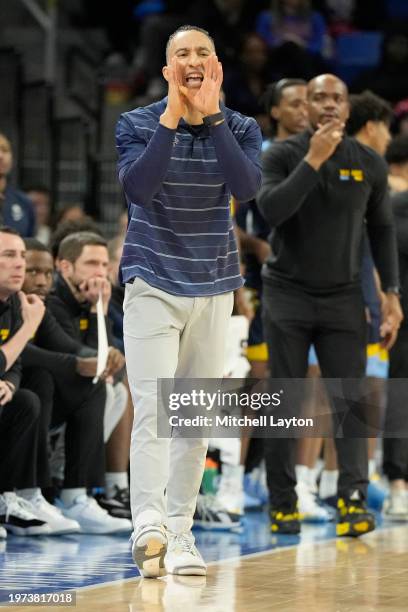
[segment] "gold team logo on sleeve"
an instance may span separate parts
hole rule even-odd
[[[364,179],[364,174],[362,170],[360,169],[340,169],[339,172],[339,177],[341,181],[348,181],[353,180],[356,182],[362,182]]]
[[[0,329],[0,340],[3,342],[5,342],[9,336],[10,332],[10,330],[8,329]]]
[[[80,331],[84,331],[88,329],[89,325],[89,320],[87,319],[80,319],[79,323]]]

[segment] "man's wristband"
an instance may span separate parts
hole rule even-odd
[[[401,297],[400,288],[397,286],[391,286],[386,289],[386,294],[393,294],[399,297]]]
[[[219,112],[211,115],[210,115],[203,117],[203,123],[208,127],[214,126],[219,124],[223,122],[225,119],[224,115],[222,111]]]

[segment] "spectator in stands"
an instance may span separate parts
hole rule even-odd
[[[44,186],[32,186],[24,190],[34,205],[36,220],[36,238],[45,245],[49,244],[51,232],[50,221],[51,219],[50,190]]]
[[[326,32],[326,24],[322,15],[318,12],[313,10],[309,0],[274,0],[271,4],[271,8],[260,13],[257,19],[256,25],[256,29],[259,34],[271,48],[280,46],[288,42],[293,43],[299,47],[313,54],[322,54]]]
[[[271,77],[276,81],[282,78],[295,78],[299,77],[308,80],[320,72],[326,71],[327,66],[322,57],[323,45],[326,36],[324,19],[320,13],[311,10],[309,0],[276,0],[272,5],[272,9],[261,12],[258,17],[256,31],[265,41],[271,49],[271,65],[273,69]]]
[[[240,55],[240,61],[237,69],[226,74],[223,87],[227,104],[233,105],[236,110],[246,115],[254,117],[260,126],[264,134],[268,134],[269,121],[262,104],[261,97],[269,80],[268,67],[268,50],[265,42],[260,36],[254,33],[250,33],[244,37]]]
[[[186,20],[193,24],[201,27],[207,30],[211,30],[218,56],[223,65],[225,72],[227,72],[229,68],[234,67],[239,58],[241,43],[244,36],[248,33],[254,30],[256,14],[263,6],[259,7],[259,2],[245,2],[245,0],[211,0],[204,3],[191,3],[191,7]]]
[[[55,219],[55,227],[67,221],[82,221],[86,216],[82,207],[80,204],[69,204],[62,207],[58,212]]]
[[[37,518],[29,504],[14,492],[15,488],[24,489],[37,486],[36,461],[40,404],[38,397],[30,391],[20,388],[21,372],[20,355],[29,339],[34,335],[44,315],[44,305],[37,296],[26,296],[21,293],[25,270],[25,244],[16,231],[3,225],[0,229],[0,538],[6,537],[5,528],[11,532],[20,535],[38,535],[50,533],[50,528],[46,522]]]
[[[353,14],[355,7],[355,0],[326,0],[324,7],[328,23],[330,34],[335,37],[341,34],[348,33],[354,31],[355,29],[353,25]]]
[[[10,185],[7,178],[11,171],[13,162],[12,149],[10,141],[4,134],[0,132],[0,222],[14,229],[23,237],[32,237],[35,232],[35,211],[32,203],[24,193]]]
[[[351,91],[357,93],[367,89],[374,92],[389,101],[395,103],[406,97],[408,89],[408,74],[406,68],[408,60],[408,36],[404,34],[394,33],[385,36],[383,44],[382,58],[378,66],[363,73],[352,84]]]

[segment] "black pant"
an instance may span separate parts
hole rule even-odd
[[[385,436],[383,442],[383,469],[390,481],[404,479],[408,481],[408,440],[406,437],[398,438],[391,437],[387,438],[387,432],[393,434],[406,430],[407,407],[408,395],[406,390],[407,384],[400,385],[394,384],[392,379],[399,379],[408,378],[408,328],[402,327],[400,331],[396,342],[390,353],[389,385],[388,386],[387,403],[384,428],[385,432]]]
[[[360,290],[353,290],[318,296],[281,284],[264,284],[263,321],[265,337],[268,345],[271,378],[304,378],[307,372],[309,347],[314,344],[323,378],[362,378],[365,372],[366,356],[366,326],[364,304]],[[296,439],[273,438],[265,440],[265,455],[268,486],[273,507],[292,508],[296,501],[295,455]],[[363,438],[335,438],[339,467],[338,496],[347,497],[357,488],[365,498],[368,481],[367,439]]]
[[[40,436],[42,447],[39,453],[39,461],[44,480],[49,472],[48,457],[44,458],[44,449],[47,449],[47,439],[50,426],[56,426],[66,422],[65,439],[65,460],[64,487],[68,488],[104,486],[105,462],[105,454],[103,432],[104,411],[106,400],[106,385],[102,382],[93,385],[90,379],[77,376],[69,376],[65,379],[55,378],[46,370],[41,368],[24,369],[24,385],[34,391],[39,397],[41,401],[41,432]]]
[[[0,491],[11,491],[15,488],[32,488],[37,486],[37,466],[36,462],[38,443],[38,436],[40,413],[40,402],[38,397],[30,391],[25,389],[16,390],[13,400],[0,409]]]

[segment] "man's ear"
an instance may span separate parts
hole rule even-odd
[[[162,74],[165,80],[168,81],[168,67],[166,64],[162,69]]]
[[[375,122],[371,120],[369,120],[364,126],[370,138],[371,137],[372,137],[375,132],[375,127],[376,129]]]
[[[65,259],[57,259],[57,268],[61,273],[64,276],[68,276],[72,274],[73,272],[73,266],[71,262]]]
[[[270,114],[273,119],[277,121],[279,120],[280,116],[280,112],[278,107],[276,106],[272,106],[271,109]]]

